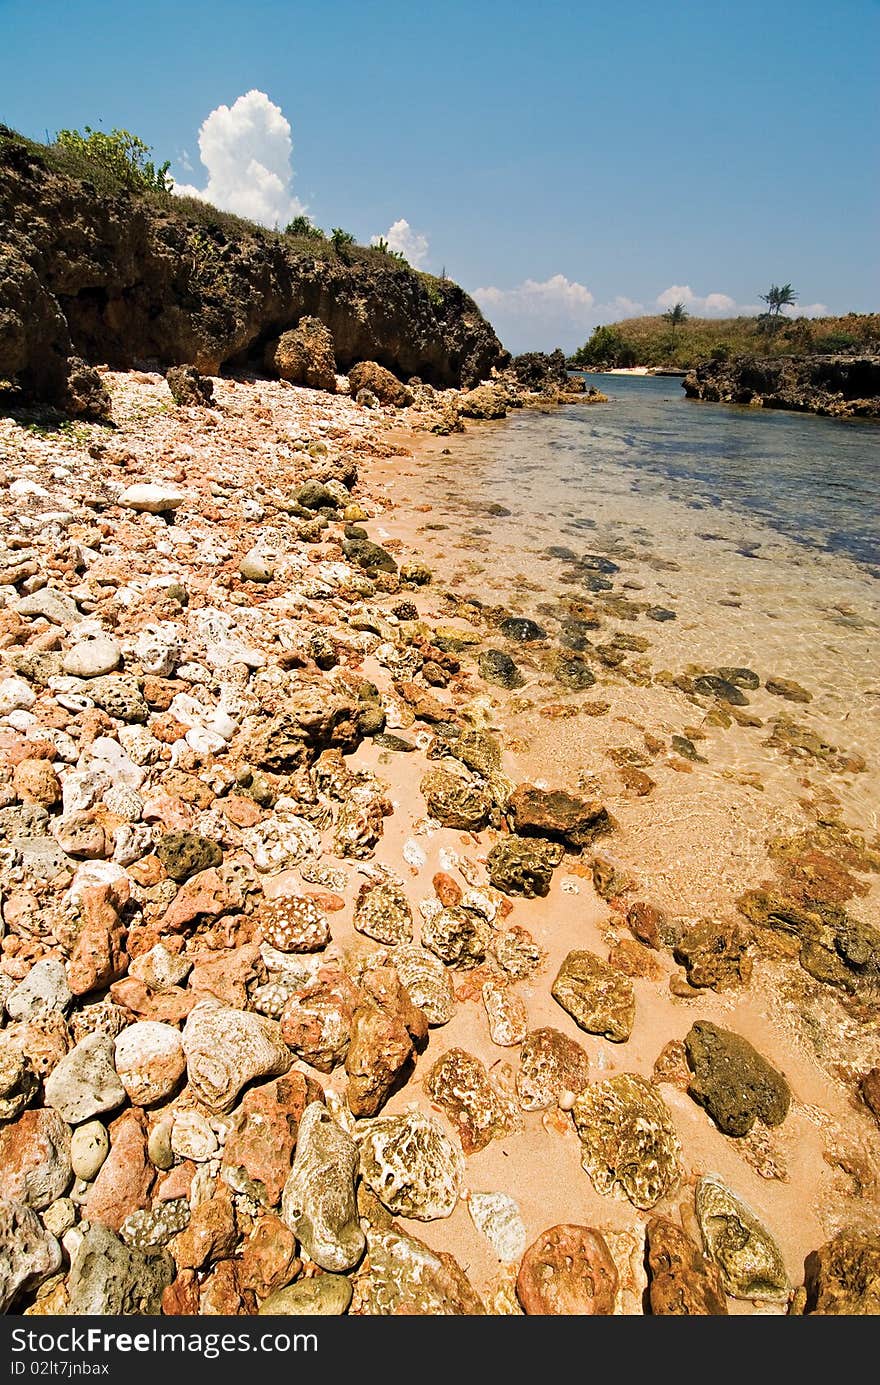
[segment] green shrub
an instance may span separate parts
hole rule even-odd
[[[169,160],[157,167],[150,157],[153,150],[138,137],[123,129],[114,129],[108,134],[85,125],[84,131],[61,129],[56,136],[56,144],[66,151],[96,165],[128,189],[135,191],[156,191],[168,194],[172,189],[172,181],[168,176]]]
[[[315,225],[307,215],[301,214],[295,217],[285,228],[284,234],[292,237],[324,241],[326,237],[325,232],[319,227]]]
[[[353,234],[338,227],[334,227],[331,231],[331,240],[334,248],[338,253],[347,248],[355,245],[355,238]]]
[[[723,363],[730,360],[732,353],[729,343],[722,342],[713,347],[710,353],[710,359],[715,362]]]
[[[630,367],[638,363],[637,354],[633,346],[614,327],[598,326],[593,332],[587,343],[576,352],[572,358],[573,363],[578,366]]]

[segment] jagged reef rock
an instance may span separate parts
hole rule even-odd
[[[268,343],[264,353],[264,364],[267,369],[292,383],[330,392],[336,392],[336,365],[332,334],[317,318],[307,316],[302,318],[296,327],[281,334],[279,338]]]
[[[786,1300],[789,1292],[789,1283],[782,1255],[774,1239],[751,1210],[714,1174],[707,1174],[697,1184],[695,1200],[697,1216],[706,1251],[718,1265],[726,1292],[736,1298],[747,1299]]]
[[[390,1316],[485,1315],[486,1309],[464,1271],[450,1253],[432,1251],[423,1241],[391,1228],[371,1227],[367,1234],[367,1256],[364,1266],[355,1277],[351,1311],[353,1315]]]
[[[880,1315],[880,1237],[876,1234],[854,1230],[844,1230],[806,1258],[805,1279],[807,1297],[805,1313],[820,1315]]]
[[[326,1271],[342,1272],[356,1265],[363,1254],[365,1239],[357,1215],[355,1185],[359,1169],[358,1148],[352,1139],[333,1119],[323,1103],[313,1102],[306,1108],[299,1126],[295,1160],[283,1192],[281,1214],[284,1222],[296,1236],[309,1256]]]
[[[681,382],[688,398],[761,407],[811,412],[838,417],[859,416],[880,417],[880,357],[873,355],[817,355],[803,358],[796,357],[762,358],[743,356],[726,362],[712,361],[702,362]]]
[[[475,385],[510,358],[473,300],[449,279],[430,280],[386,255],[356,248],[348,255],[318,254],[306,243],[252,226],[233,227],[219,213],[215,221],[189,212],[184,201],[120,191],[111,194],[53,169],[54,152],[29,143],[4,127],[0,131],[0,221],[8,229],[0,255],[0,310],[5,318],[0,351],[0,377],[13,380],[32,395],[60,403],[64,401],[71,355],[125,369],[142,360],[191,365],[202,374],[218,374],[222,364],[260,363],[267,346],[308,317],[318,319],[332,335],[337,366],[344,371],[357,361],[373,361],[407,378],[413,375],[439,387]]]
[[[425,1221],[448,1217],[455,1208],[463,1182],[465,1166],[464,1157],[459,1141],[448,1135],[437,1118],[414,1109],[400,1115],[387,1115],[356,1123],[354,1135],[360,1149],[361,1172],[368,1185],[391,1213]]]
[[[668,1109],[656,1085],[637,1074],[623,1073],[591,1085],[577,1097],[571,1112],[582,1146],[582,1164],[600,1193],[611,1193],[617,1184],[636,1207],[647,1209],[673,1190],[679,1179],[680,1144]]]
[[[373,361],[362,361],[349,368],[348,376],[351,395],[356,398],[363,389],[369,390],[380,404],[398,407],[403,407],[413,402],[413,392],[398,380],[391,372]]]
[[[652,1315],[727,1315],[727,1306],[720,1272],[716,1264],[705,1257],[680,1227],[668,1219],[660,1216],[651,1218],[647,1225],[647,1253],[650,1307]]]

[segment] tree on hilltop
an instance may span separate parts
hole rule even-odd
[[[772,285],[767,293],[759,295],[760,299],[768,304],[768,313],[761,315],[770,318],[778,318],[783,307],[792,306],[796,303],[798,295],[793,289],[791,283],[782,286]]]
[[[663,315],[664,319],[670,323],[672,343],[672,347],[674,348],[676,328],[688,318],[689,314],[684,302],[680,301],[672,305]]]

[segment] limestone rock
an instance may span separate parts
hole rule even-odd
[[[187,1062],[189,1085],[201,1101],[213,1111],[227,1111],[232,1108],[244,1086],[258,1078],[283,1075],[290,1068],[291,1056],[275,1023],[259,1015],[230,1008],[211,1001],[201,1001],[190,1013],[183,1032],[183,1046]]]
[[[310,1258],[326,1270],[342,1272],[355,1266],[364,1254],[365,1238],[358,1221],[355,1192],[359,1163],[358,1149],[353,1139],[335,1123],[324,1105],[315,1101],[307,1107],[300,1123],[295,1160],[283,1192],[281,1213],[283,1221],[293,1232]]]
[[[443,963],[432,953],[415,943],[405,943],[395,948],[391,954],[393,964],[414,1005],[422,1010],[431,1026],[441,1026],[449,1022],[455,1011],[455,1000],[451,977]]]
[[[482,1193],[470,1192],[467,1197],[468,1212],[475,1227],[490,1243],[500,1262],[509,1265],[518,1264],[526,1248],[526,1232],[517,1202],[507,1194],[499,1192]]]
[[[247,1092],[232,1118],[233,1122],[224,1147],[222,1167],[223,1177],[234,1190],[270,1207],[278,1206],[291,1167],[301,1118],[308,1104],[322,1099],[323,1094],[317,1082],[295,1070],[273,1082],[260,1085]]]
[[[346,753],[355,749],[361,740],[358,718],[358,705],[355,700],[306,685],[296,690],[285,701],[280,711],[262,722],[249,740],[248,755],[252,763],[273,772],[286,772],[310,764],[324,748],[335,747]]]
[[[150,1106],[171,1096],[186,1070],[186,1059],[179,1031],[171,1025],[153,1021],[136,1022],[122,1031],[115,1041],[115,1067],[129,1098],[135,1105]]]
[[[615,822],[602,803],[582,799],[560,790],[542,790],[530,784],[521,784],[507,801],[506,809],[514,829],[520,835],[534,835],[560,840],[574,848],[581,848],[613,828]]]
[[[323,968],[314,984],[293,991],[285,1005],[281,1019],[281,1032],[285,1042],[293,1053],[320,1071],[329,1072],[346,1056],[355,1012],[360,1000],[357,990],[346,975],[334,968]]]
[[[41,1211],[64,1194],[71,1180],[70,1132],[66,1124],[53,1110],[41,1109],[25,1110],[14,1122],[4,1125],[0,1131],[0,1199],[8,1203],[23,1204]]]
[[[281,1316],[294,1315],[323,1316],[338,1316],[346,1313],[352,1298],[352,1282],[345,1275],[325,1274],[308,1279],[301,1279],[269,1295],[260,1306],[259,1315]]]
[[[706,1251],[718,1265],[726,1292],[735,1298],[783,1301],[787,1299],[790,1287],[782,1255],[775,1241],[750,1208],[743,1202],[714,1174],[706,1174],[697,1184],[695,1198],[697,1215]]]
[[[624,1073],[591,1084],[576,1099],[571,1113],[582,1145],[582,1165],[599,1193],[610,1194],[617,1184],[636,1207],[647,1209],[673,1190],[679,1179],[680,1144],[668,1109],[655,1084],[636,1074]]]
[[[271,582],[275,574],[275,565],[271,558],[258,546],[253,546],[242,558],[239,565],[239,574],[245,580],[263,584]]]
[[[60,779],[51,764],[45,760],[36,758],[24,758],[15,767],[12,783],[17,796],[26,804],[35,804],[47,808],[51,808],[62,801],[62,792]]]
[[[453,1256],[444,1252],[436,1253],[421,1241],[394,1228],[382,1229],[373,1226],[367,1232],[367,1257],[362,1268],[355,1277],[351,1314],[358,1316],[390,1316],[485,1315],[486,1309],[467,1276]]]
[[[499,386],[480,385],[462,393],[458,402],[459,411],[464,417],[478,419],[501,419],[507,414],[508,400],[507,392]]]
[[[444,826],[470,832],[478,832],[487,825],[492,805],[484,791],[476,784],[444,770],[438,769],[431,771],[422,778],[420,787],[425,799],[429,815]]]
[[[154,1182],[155,1171],[148,1158],[144,1121],[141,1113],[128,1109],[111,1125],[111,1148],[92,1184],[84,1205],[84,1214],[90,1222],[104,1224],[116,1232],[128,1216],[148,1206],[150,1191]]]
[[[120,644],[114,637],[107,635],[97,635],[77,642],[64,654],[63,667],[64,673],[69,676],[88,679],[108,674],[117,669],[122,661],[122,652]]]
[[[165,378],[174,403],[179,406],[205,407],[211,404],[213,397],[213,383],[210,379],[204,378],[193,365],[178,365],[165,370]]]
[[[110,1145],[109,1135],[104,1124],[97,1120],[91,1120],[77,1127],[73,1132],[70,1149],[72,1169],[77,1178],[90,1182],[95,1178],[109,1153]]]
[[[51,1013],[67,1013],[73,1000],[64,964],[56,958],[43,958],[32,967],[25,978],[16,985],[6,998],[6,1010],[11,1020],[27,1023]]]
[[[539,838],[527,839],[511,835],[501,838],[490,851],[487,860],[490,881],[494,887],[508,894],[520,893],[527,897],[544,896],[548,893],[553,871],[560,863],[564,855],[564,849],[560,844],[543,840]]]
[[[525,1252],[516,1282],[516,1296],[528,1315],[609,1315],[613,1313],[618,1284],[618,1272],[605,1240],[596,1229],[575,1225],[556,1225],[543,1232]]]
[[[119,505],[136,511],[159,514],[178,509],[190,498],[187,493],[175,485],[167,483],[138,483],[126,488],[119,497]]]
[[[115,1069],[113,1041],[107,1035],[97,1032],[85,1036],[57,1065],[45,1082],[45,1098],[47,1105],[53,1108],[71,1125],[77,1125],[93,1117],[118,1108],[126,1099],[125,1089]]]
[[[503,1047],[515,1046],[521,1043],[526,1034],[528,1026],[528,1018],[525,1004],[521,997],[510,987],[490,980],[483,984],[481,991],[484,1006],[488,1017],[490,1037],[493,1043]]]
[[[320,320],[314,317],[302,316],[296,326],[268,343],[264,355],[265,368],[291,383],[333,393],[336,389],[336,364],[332,334]]]
[[[615,1042],[624,1042],[629,1038],[635,1018],[635,997],[630,980],[615,968],[592,953],[583,949],[568,953],[550,990],[554,998],[585,1032],[601,1035]]]
[[[390,946],[411,943],[413,935],[413,921],[412,910],[403,889],[392,880],[366,881],[361,887],[355,905],[353,922],[356,930],[368,937]]]
[[[805,1311],[810,1315],[880,1315],[880,1237],[875,1233],[854,1229],[843,1231],[808,1256],[805,1267],[805,1278],[807,1299]]]
[[[112,401],[105,382],[98,370],[78,356],[70,356],[67,360],[67,375],[62,403],[66,413],[72,417],[78,417],[96,422],[109,423],[112,417]]]
[[[217,842],[192,832],[175,832],[164,835],[156,845],[155,852],[170,878],[180,883],[201,872],[222,865],[223,851]]]
[[[373,361],[362,361],[352,366],[348,373],[350,393],[354,399],[363,389],[370,390],[380,404],[401,408],[413,402],[413,391],[405,386],[388,370]]]
[[[709,987],[720,990],[748,984],[751,976],[752,962],[749,952],[750,937],[746,929],[738,923],[722,920],[703,920],[687,931],[675,944],[674,955],[676,960],[685,966],[689,985],[696,987]]]
[[[393,968],[375,968],[363,977],[364,1001],[355,1009],[349,1046],[345,1058],[345,1069],[348,1076],[347,1099],[350,1111],[357,1117],[374,1116],[384,1103],[394,1086],[402,1077],[411,1061],[416,1046],[427,1037],[427,1018],[415,1007]]]
[[[32,1101],[39,1085],[39,1080],[29,1056],[23,1051],[23,1047],[7,1034],[0,1032],[0,1123],[14,1120]]]
[[[529,1111],[542,1110],[556,1105],[561,1093],[573,1093],[576,1097],[588,1087],[590,1070],[589,1059],[584,1049],[574,1040],[553,1027],[544,1027],[527,1032],[520,1049],[520,1066],[516,1076],[516,1089],[521,1107]]]
[[[243,1292],[252,1292],[259,1300],[290,1284],[300,1270],[301,1263],[297,1256],[295,1237],[276,1215],[271,1214],[260,1217],[253,1231],[244,1244],[239,1265],[239,1281]]]
[[[147,1316],[160,1314],[163,1289],[171,1283],[175,1273],[172,1258],[165,1251],[143,1252],[125,1245],[108,1227],[97,1224],[89,1227],[73,1255],[69,1277],[69,1311],[71,1315],[113,1316],[118,1315]]]
[[[330,941],[331,934],[328,919],[315,901],[309,898],[290,895],[283,895],[263,903],[257,917],[263,941],[279,951],[286,953],[308,953],[322,950]]]
[[[699,1021],[693,1025],[684,1041],[688,1063],[693,1075],[688,1089],[691,1096],[702,1105],[725,1134],[736,1137],[747,1135],[758,1118],[771,1127],[781,1124],[789,1111],[790,1091],[787,1081],[741,1036],[721,1028],[708,1021]]]
[[[647,1223],[647,1257],[649,1273],[650,1312],[655,1315],[727,1315],[727,1308],[723,1285],[717,1264],[702,1255],[699,1249],[679,1227],[667,1218],[656,1216]]]
[[[460,906],[442,909],[425,921],[422,931],[422,945],[438,956],[446,965],[467,969],[477,966],[485,958],[491,936],[490,926],[483,916],[474,911]]]
[[[425,1090],[444,1110],[457,1129],[466,1155],[474,1153],[485,1147],[492,1140],[508,1133],[518,1125],[514,1109],[492,1082],[483,1063],[479,1059],[462,1049],[451,1049],[436,1061],[425,1079]]]
[[[238,1240],[238,1231],[235,1208],[232,1196],[228,1188],[221,1184],[216,1193],[194,1209],[185,1228],[175,1241],[172,1250],[178,1268],[201,1269],[211,1261],[223,1259],[233,1254]]]
[[[361,1172],[367,1183],[386,1208],[393,1214],[425,1221],[448,1217],[456,1207],[464,1176],[464,1157],[460,1143],[447,1135],[438,1119],[413,1108],[402,1115],[386,1115],[356,1123],[354,1137],[360,1150]]]
[[[0,1203],[0,1313],[6,1314],[14,1310],[18,1299],[24,1292],[31,1291],[62,1267],[62,1250],[54,1235],[47,1231],[32,1208],[19,1202],[2,1199]]]

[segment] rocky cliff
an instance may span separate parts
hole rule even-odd
[[[742,356],[726,362],[710,361],[700,364],[684,378],[683,387],[688,397],[708,401],[809,412],[838,417],[880,417],[880,355],[822,355],[811,357],[785,357],[770,359]]]
[[[0,126],[0,375],[30,394],[51,400],[63,397],[71,355],[121,368],[148,361],[164,365],[190,363],[214,375],[224,366],[261,362],[266,343],[308,315],[320,319],[332,331],[338,367],[343,370],[360,360],[374,360],[405,377],[416,375],[437,386],[471,386],[510,359],[472,299],[451,281],[432,278],[381,252],[354,247],[337,254],[329,242],[305,243],[243,223],[205,207],[189,208],[173,197],[98,189],[92,182],[60,172],[46,151]]]

